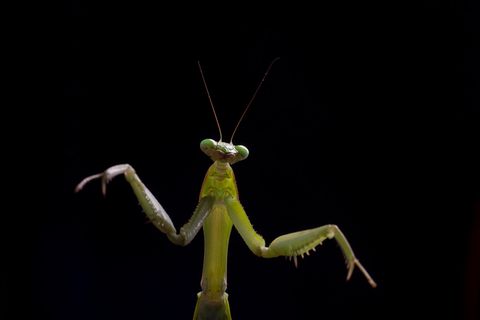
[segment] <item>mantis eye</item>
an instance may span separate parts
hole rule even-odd
[[[249,150],[246,147],[242,145],[237,145],[239,146],[235,146],[235,148],[238,152],[240,160],[243,160],[247,158],[249,154]]]
[[[205,153],[208,151],[215,149],[217,145],[217,142],[212,139],[205,139],[201,141],[200,145],[200,149]]]

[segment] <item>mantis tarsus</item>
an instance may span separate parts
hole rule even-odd
[[[376,287],[376,283],[355,256],[346,238],[337,226],[331,224],[280,236],[273,240],[270,246],[266,246],[264,239],[254,230],[239,200],[235,177],[231,165],[247,158],[249,153],[245,146],[232,144],[233,137],[246,112],[250,106],[270,69],[277,58],[269,66],[255,92],[247,105],[234,130],[229,143],[223,142],[221,129],[201,67],[198,63],[203,82],[216,120],[220,135],[219,142],[208,138],[200,142],[200,149],[214,161],[208,170],[201,188],[198,205],[189,221],[177,232],[169,216],[161,205],[140,179],[130,164],[115,165],[103,172],[85,178],[76,186],[76,191],[80,190],[89,182],[98,178],[102,180],[102,191],[105,196],[107,183],[116,176],[123,174],[131,186],[144,211],[153,224],[169,238],[174,244],[184,246],[190,243],[202,226],[204,234],[204,258],[201,285],[202,291],[198,293],[197,302],[193,316],[193,320],[231,320],[227,291],[227,278],[226,274],[228,245],[231,229],[235,227],[251,251],[256,255],[263,258],[271,258],[283,256],[293,259],[296,266],[298,257],[306,255],[325,239],[335,239],[343,253],[347,264],[347,281],[351,277],[354,267],[358,267],[372,287]]]

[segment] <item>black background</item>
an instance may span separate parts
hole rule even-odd
[[[327,242],[313,255],[300,261],[298,269],[284,259],[263,260],[253,255],[236,232],[232,232],[228,271],[230,303],[234,319],[315,319],[474,318],[478,285],[479,179],[475,150],[478,146],[478,48],[474,40],[478,33],[472,5],[434,1],[417,1],[410,3],[320,3],[310,6],[277,4],[266,10],[242,3],[232,7],[185,5],[175,10],[151,3],[66,1],[63,26],[62,77],[64,90],[62,136],[58,140],[63,166],[59,182],[48,183],[49,211],[36,219],[26,277],[30,285],[26,307],[34,319],[188,319],[192,316],[200,281],[203,251],[201,234],[186,248],[175,247],[146,220],[124,178],[110,183],[106,200],[101,196],[99,183],[92,183],[80,195],[72,192],[79,179],[118,163],[130,163],[168,211],[177,228],[187,221],[195,205],[202,180],[210,161],[198,148],[201,139],[219,137],[196,63],[200,59],[224,133],[227,139],[270,61],[279,57],[233,141],[250,148],[250,158],[234,166],[242,202],[257,231],[269,242],[278,235],[328,223],[339,224],[358,256],[380,285],[372,290],[358,271],[347,284],[342,255],[334,242]]]

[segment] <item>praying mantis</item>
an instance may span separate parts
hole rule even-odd
[[[230,235],[233,225],[248,247],[257,256],[263,258],[272,258],[282,256],[292,259],[296,267],[298,258],[307,255],[326,239],[335,239],[344,255],[347,265],[347,281],[351,278],[355,266],[361,271],[370,285],[376,288],[376,283],[357,258],[342,231],[335,225],[331,224],[279,236],[267,247],[264,239],[254,229],[239,199],[237,187],[232,165],[247,158],[250,152],[244,145],[233,145],[233,138],[243,118],[253,101],[272,66],[278,58],[271,62],[239,120],[228,143],[222,141],[222,132],[200,63],[198,64],[205,89],[216,121],[220,136],[219,140],[207,139],[201,141],[200,148],[213,162],[206,174],[201,187],[198,204],[188,222],[177,231],[170,217],[159,202],[140,179],[133,167],[128,164],[114,165],[103,172],[86,177],[76,186],[75,191],[81,191],[91,180],[101,179],[102,194],[106,194],[107,183],[116,176],[124,175],[150,221],[176,245],[185,246],[192,241],[202,227],[204,235],[204,257],[200,291],[197,295],[197,301],[193,316],[194,320],[232,320],[226,289],[227,285],[227,255]]]

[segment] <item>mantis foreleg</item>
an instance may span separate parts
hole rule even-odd
[[[171,242],[175,244],[184,246],[191,242],[202,226],[205,219],[208,215],[212,207],[214,197],[208,196],[201,198],[198,205],[189,221],[181,228],[178,234],[168,214],[158,201],[142,182],[133,168],[128,164],[120,164],[109,168],[102,173],[96,174],[85,178],[77,185],[76,190],[78,192],[89,182],[97,178],[101,179],[102,185],[102,192],[105,196],[107,183],[116,176],[123,174],[129,183],[147,216],[158,229],[167,235]]]
[[[265,241],[253,228],[239,200],[229,196],[225,201],[228,213],[234,225],[249,248],[258,256],[265,258],[271,258],[281,256],[292,257],[296,266],[297,264],[297,257],[306,254],[311,250],[315,250],[315,247],[320,244],[326,239],[335,239],[339,245],[346,259],[348,271],[347,276],[347,280],[349,280],[356,265],[360,269],[372,287],[376,287],[376,284],[372,278],[354,255],[353,251],[346,238],[336,225],[326,225],[315,228],[283,235],[273,240],[269,247],[265,246]]]

